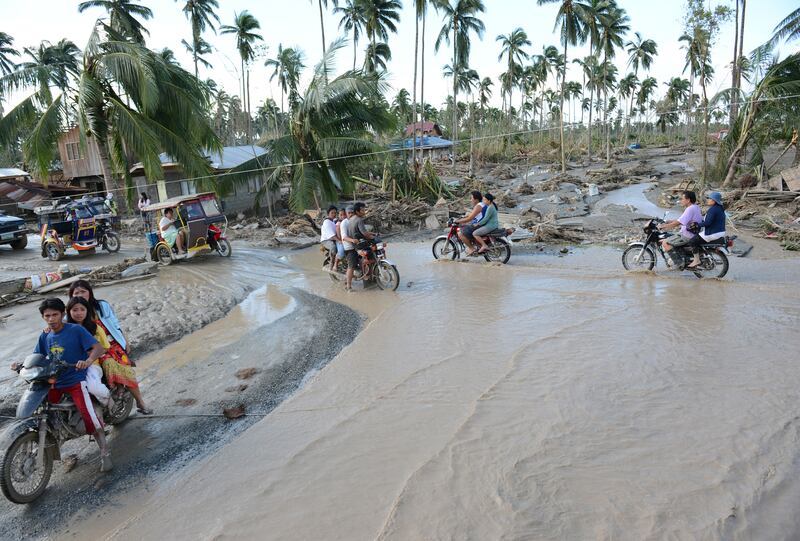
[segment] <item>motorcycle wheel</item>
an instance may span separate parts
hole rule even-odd
[[[511,249],[507,240],[503,238],[495,238],[492,246],[484,255],[485,260],[489,262],[498,262],[504,264],[508,262],[511,256]]]
[[[119,251],[121,245],[120,240],[117,234],[113,232],[107,232],[104,236],[102,245],[104,249],[110,253],[115,253]]]
[[[172,254],[170,248],[164,244],[159,244],[156,248],[156,258],[158,261],[159,265],[164,266],[171,264],[172,260]]]
[[[221,257],[230,257],[232,253],[230,242],[226,239],[219,239],[217,242],[217,251]]]
[[[436,260],[445,259],[456,260],[459,256],[459,252],[455,243],[451,240],[444,238],[435,241],[432,247],[433,256]]]
[[[53,456],[49,453],[45,453],[43,467],[38,469],[36,462],[38,451],[38,432],[25,432],[13,442],[0,459],[0,489],[7,498],[14,503],[21,504],[29,503],[40,497],[46,488],[52,473],[53,465]]]
[[[60,260],[63,256],[64,252],[63,248],[54,242],[50,242],[45,245],[45,252],[48,259],[52,261],[56,261]]]
[[[703,270],[693,270],[694,274],[699,278],[707,277],[720,279],[726,275],[729,269],[729,261],[725,253],[720,250],[714,250],[706,253],[705,255],[713,262],[713,266],[709,268],[704,267]]]
[[[622,253],[622,262],[625,269],[629,271],[638,270],[651,270],[654,268],[656,261],[656,256],[650,247],[643,248],[642,246],[630,246]],[[641,252],[641,257],[637,263],[636,258]]]
[[[394,291],[399,287],[400,277],[397,268],[385,261],[380,261],[377,266],[374,272],[375,281],[379,288],[383,290],[389,290]]]
[[[114,398],[114,407],[110,410],[104,410],[104,414],[103,416],[105,423],[113,426],[121,423],[127,419],[131,412],[134,404],[134,398],[130,391],[126,388]]]

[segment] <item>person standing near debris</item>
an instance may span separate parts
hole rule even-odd
[[[141,192],[139,201],[137,205],[142,219],[142,222],[146,232],[149,232],[152,226],[150,218],[150,214],[143,210],[152,203],[149,197],[146,192]]]
[[[680,227],[680,235],[662,241],[663,247],[670,257],[666,260],[670,263],[674,263],[673,256],[670,252],[675,248],[679,248],[688,245],[695,236],[688,228],[691,223],[698,223],[702,222],[702,214],[700,208],[696,203],[697,199],[695,192],[687,190],[681,193],[680,203],[685,209],[682,215],[678,219],[667,222],[658,226],[661,231],[666,231]]]
[[[320,243],[330,252],[330,270],[332,271],[335,267],[337,249],[336,242],[337,233],[335,220],[336,220],[338,210],[336,206],[330,206],[327,211],[327,215],[322,224],[321,229],[321,234]]]
[[[105,204],[109,210],[109,213],[114,217],[116,217],[118,213],[118,207],[116,202],[114,199],[113,193],[109,192],[106,196]]]

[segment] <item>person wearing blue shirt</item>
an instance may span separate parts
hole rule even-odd
[[[709,207],[703,220],[697,224],[697,228],[700,232],[690,243],[693,255],[693,261],[686,267],[691,269],[700,265],[699,248],[700,245],[722,238],[726,235],[725,222],[726,224],[726,217],[720,192],[713,191],[708,194],[707,201]]]
[[[53,403],[59,402],[64,394],[69,394],[82,417],[88,434],[93,434],[100,448],[101,462],[101,472],[110,471],[112,465],[103,427],[102,419],[98,417],[93,407],[86,382],[87,368],[103,354],[104,349],[90,333],[82,326],[64,322],[65,305],[59,298],[48,298],[39,305],[39,311],[49,330],[40,334],[34,353],[49,357],[53,362],[66,363],[67,367],[60,372],[48,395],[48,400]]]

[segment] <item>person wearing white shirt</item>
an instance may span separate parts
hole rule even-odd
[[[321,229],[321,234],[320,243],[330,252],[331,256],[330,270],[334,270],[335,261],[337,233],[336,228],[337,207],[333,206],[330,206],[327,211],[327,215],[322,224]]]

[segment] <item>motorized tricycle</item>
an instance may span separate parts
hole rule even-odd
[[[47,399],[48,393],[61,371],[72,365],[38,354],[33,354],[26,358],[19,370],[19,374],[29,385],[19,402],[16,413],[17,419],[4,429],[0,436],[0,491],[11,501],[18,504],[29,503],[41,496],[48,484],[52,473],[54,460],[61,460],[60,448],[64,442],[86,435],[86,429],[80,413],[72,400],[67,395],[58,403],[50,403]],[[96,413],[107,425],[116,425],[126,420],[133,406],[134,398],[126,387],[118,386],[112,393],[113,403],[111,408],[103,408],[92,398],[92,405]]]
[[[40,239],[42,256],[54,261],[58,261],[65,255],[65,251],[70,248],[81,254],[94,253],[95,249],[100,246],[110,253],[118,252],[121,245],[119,237],[112,229],[109,222],[102,220],[98,221],[85,200],[61,202],[48,207],[39,207],[33,211],[39,216],[40,226]]]
[[[214,251],[225,258],[232,254],[230,243],[225,236],[228,222],[214,193],[203,193],[175,197],[144,207],[142,212],[155,214],[151,223],[155,224],[156,231],[145,232],[148,241],[150,258],[162,265],[168,265],[175,261]],[[166,209],[173,209],[175,213],[173,219],[175,227],[183,237],[186,250],[186,254],[179,254],[177,244],[170,245],[164,238],[158,225]]]

